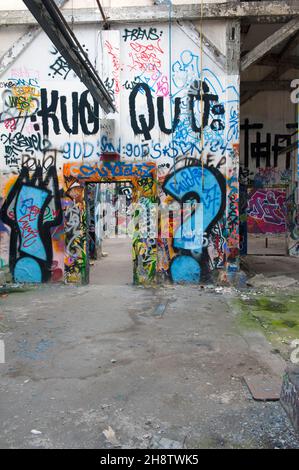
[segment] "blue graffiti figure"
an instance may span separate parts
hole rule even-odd
[[[173,246],[178,255],[172,261],[170,268],[170,272],[173,282],[196,283],[201,280],[203,271],[207,269],[205,257],[203,255],[203,233],[208,234],[215,223],[223,216],[225,205],[225,180],[222,174],[216,168],[203,166],[203,169],[199,161],[191,160],[191,165],[178,169],[165,180],[164,187],[165,193],[170,195],[183,206],[187,202],[195,201],[194,209],[191,213],[176,230],[174,234]]]
[[[50,228],[62,224],[62,213],[57,175],[55,166],[51,166],[47,171],[46,175],[43,179],[42,167],[38,166],[31,179],[28,167],[23,167],[17,180],[2,207],[0,213],[0,217],[4,223],[11,227],[10,246],[10,269],[15,282],[23,282],[36,283],[45,282],[50,280],[53,256],[51,233]]]

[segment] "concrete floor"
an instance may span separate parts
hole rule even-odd
[[[132,284],[133,280],[132,242],[131,238],[127,237],[125,238],[118,238],[104,239],[103,244],[102,251],[108,255],[97,260],[90,267],[90,285],[121,285]]]
[[[153,289],[146,289],[125,285],[106,285],[75,286],[46,286],[0,298],[0,338],[6,342],[6,364],[0,364],[0,411],[1,417],[0,448],[110,448],[116,446],[124,448],[167,448],[172,447],[203,448],[299,448],[299,437],[295,435],[286,415],[278,402],[255,402],[241,379],[246,373],[281,373],[277,356],[262,336],[239,331],[231,303],[233,294],[182,286]],[[103,433],[110,425],[115,432],[116,440],[112,443],[107,440]],[[33,429],[42,434],[32,434]]]

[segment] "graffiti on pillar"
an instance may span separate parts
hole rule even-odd
[[[84,186],[80,185],[76,178],[70,175],[65,175],[64,182],[65,182],[64,193],[64,221],[65,243],[65,282],[71,282],[78,283],[86,280],[87,258],[86,245],[87,247],[87,217],[86,206],[84,196]]]
[[[30,178],[29,168],[24,165],[21,172],[3,205],[0,214],[3,222],[11,228],[10,243],[10,269],[15,282],[28,282],[37,283],[50,281],[53,258],[53,251],[51,233],[51,228],[60,225],[62,221],[62,214],[60,196],[56,168],[52,165],[44,176],[42,172],[42,167],[38,167]]]
[[[225,205],[225,180],[221,173],[215,168],[200,165],[200,162],[191,161],[192,163],[187,166],[176,170],[166,178],[163,188],[165,192],[182,205],[187,202],[196,203],[196,208],[182,221],[174,231],[173,236],[173,247],[175,255],[171,262],[170,269],[170,274],[173,281],[178,282],[196,283],[206,276],[208,268],[208,254],[206,249],[204,249],[204,234],[208,235],[215,224],[223,216]],[[202,224],[201,228],[194,226],[199,220]],[[193,226],[195,230],[190,230]]]

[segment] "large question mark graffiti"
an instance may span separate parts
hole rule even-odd
[[[191,213],[176,230],[174,236],[173,246],[178,253],[171,263],[170,272],[173,282],[180,282],[195,283],[200,281],[204,262],[202,254],[203,248],[203,233],[209,233],[214,224],[218,221],[223,214],[225,206],[225,179],[221,173],[216,168],[204,166],[203,168],[197,163],[177,170],[165,180],[164,187],[165,193],[170,195],[183,206],[187,202],[195,202],[197,203]],[[202,224],[201,228],[197,226],[200,220]]]

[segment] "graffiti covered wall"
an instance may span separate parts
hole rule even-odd
[[[169,24],[137,25],[99,32],[96,26],[78,28],[75,32],[90,58],[95,64],[118,110],[115,115],[104,116],[98,106],[60,54],[43,33],[30,44],[0,79],[1,100],[0,141],[1,197],[0,254],[2,267],[9,267],[13,280],[34,282],[57,281],[77,282],[88,278],[87,213],[83,182],[97,182],[89,178],[102,154],[108,152],[120,153],[123,163],[135,165],[155,164],[156,177],[134,174],[135,198],[154,198],[159,204],[158,224],[161,230],[168,223],[170,236],[165,237],[160,229],[155,240],[133,238],[133,262],[138,264],[135,280],[143,282],[157,273],[160,279],[171,279],[175,282],[200,282],[210,278],[212,273],[229,270],[234,271],[238,268],[239,240],[238,218],[239,214],[238,164],[239,154],[239,109],[238,76],[228,76],[225,70],[225,46],[218,49],[206,35],[201,53],[199,34],[191,23],[179,24],[174,22],[170,30]],[[63,169],[72,163],[80,164],[85,173],[82,179]],[[183,212],[186,201],[199,204],[198,214]],[[186,232],[199,219],[200,235],[188,237]],[[169,210],[173,205],[180,206],[180,216],[169,219]],[[117,181],[119,174],[111,172],[100,181]],[[225,44],[225,28],[219,31]],[[37,50],[45,51],[41,58]]]

